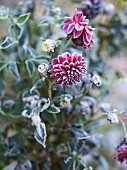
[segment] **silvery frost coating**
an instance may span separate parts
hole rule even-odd
[[[84,17],[82,12],[77,12],[77,10],[75,10],[74,15],[75,16],[67,18],[64,22],[64,26],[63,27],[64,31],[66,31],[68,36],[67,35],[68,40],[72,35],[72,41],[73,41],[75,45],[80,46],[84,46],[84,47],[89,49],[91,44],[92,41],[93,43],[93,32],[95,29],[90,26],[88,26],[89,22],[89,21],[85,16]]]
[[[42,43],[42,49],[47,52],[54,52],[55,49],[57,45],[55,41],[51,39],[48,39]]]
[[[76,52],[71,55],[70,53],[66,52],[61,55],[57,56],[59,57],[52,60],[52,65],[54,67],[50,70],[48,71],[50,72],[52,77],[57,78],[55,81],[56,84],[61,84],[61,86],[71,86],[73,84],[77,84],[75,83],[80,82],[80,80],[85,73],[86,75],[87,64],[85,60],[84,62],[84,57],[81,56],[83,55],[76,53]]]

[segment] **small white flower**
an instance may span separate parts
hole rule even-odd
[[[92,78],[93,83],[98,86],[101,86],[102,83],[101,82],[100,76],[96,75],[95,74]]]
[[[54,52],[55,49],[57,45],[55,41],[50,39],[48,39],[42,43],[42,49],[47,52]]]
[[[111,123],[112,124],[118,124],[119,120],[116,114],[116,110],[114,109],[113,111],[107,112],[107,118]]]
[[[49,65],[45,63],[43,63],[38,66],[38,71],[41,76],[45,76],[46,75],[49,68]]]
[[[64,97],[60,99],[60,106],[64,108],[68,108],[70,104],[70,100],[66,97]]]

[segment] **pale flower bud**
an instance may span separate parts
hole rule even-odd
[[[95,74],[92,78],[93,83],[97,86],[101,86],[102,83],[101,82],[100,76],[96,75]]]
[[[57,46],[55,41],[50,39],[48,39],[42,43],[42,49],[47,52],[54,52],[54,51],[56,47]]]
[[[115,110],[111,111],[113,112],[108,112],[107,114],[107,118],[111,123],[112,124],[118,124],[119,120],[115,112],[117,111]]]
[[[45,63],[43,63],[39,65],[38,68],[38,72],[39,72],[41,76],[45,76],[46,75],[49,68],[49,65]]]
[[[70,100],[66,97],[64,97],[60,99],[60,106],[64,108],[68,108],[70,104]]]

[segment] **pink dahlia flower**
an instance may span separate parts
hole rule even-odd
[[[76,9],[73,17],[71,17],[67,18],[64,22],[64,26],[63,27],[64,31],[66,31],[68,35],[67,38],[69,39],[70,36],[72,36],[72,41],[78,46],[84,46],[84,47],[89,49],[90,47],[91,42],[93,42],[93,32],[95,29],[90,26],[88,26],[89,21],[85,16],[84,17],[82,12],[77,12],[77,11]]]
[[[117,154],[116,159],[122,163],[125,162],[127,163],[127,142],[125,137],[121,142],[120,144],[116,149],[118,153],[118,156]]]
[[[80,82],[80,80],[82,77],[86,72],[86,61],[84,61],[84,59],[81,54],[76,53],[76,52],[71,55],[70,53],[66,52],[61,55],[57,56],[59,57],[52,60],[52,62],[53,68],[50,70],[48,71],[50,72],[52,77],[57,78],[55,81],[56,84],[61,84],[63,86],[69,86],[78,82]]]

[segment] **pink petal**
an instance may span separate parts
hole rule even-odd
[[[78,13],[73,16],[73,20],[75,23],[80,22],[84,21],[83,20],[83,14],[84,13],[80,12]]]
[[[80,31],[84,29],[84,26],[83,26],[78,23],[75,24],[75,29],[78,31]]]
[[[63,63],[66,59],[65,57],[59,55],[58,57],[58,61],[59,63]]]
[[[72,60],[72,55],[71,57],[70,53],[66,53],[66,60],[69,62],[73,61]]]
[[[93,32],[95,29],[89,26],[86,26],[85,29],[88,34],[93,34]]]
[[[73,23],[69,25],[67,30],[67,34],[69,34],[74,30],[75,24]]]
[[[87,40],[86,37],[86,33],[84,33],[83,36],[83,41],[85,46],[88,46],[90,44]]]
[[[92,35],[87,33],[86,34],[86,40],[89,42],[91,42],[92,38]]]
[[[65,24],[63,27],[63,30],[66,31],[67,31],[69,24]]]
[[[60,84],[62,81],[62,77],[60,77],[56,80],[55,81],[56,84]]]
[[[70,24],[74,22],[73,21],[71,17],[67,19],[62,23]]]
[[[85,20],[79,23],[80,24],[84,26],[89,24],[89,19],[85,19]]]
[[[57,60],[56,58],[52,60],[52,65],[60,64],[58,62],[58,58]]]
[[[83,30],[79,31],[78,31],[75,29],[73,33],[73,37],[74,39],[77,38],[82,34]]]

